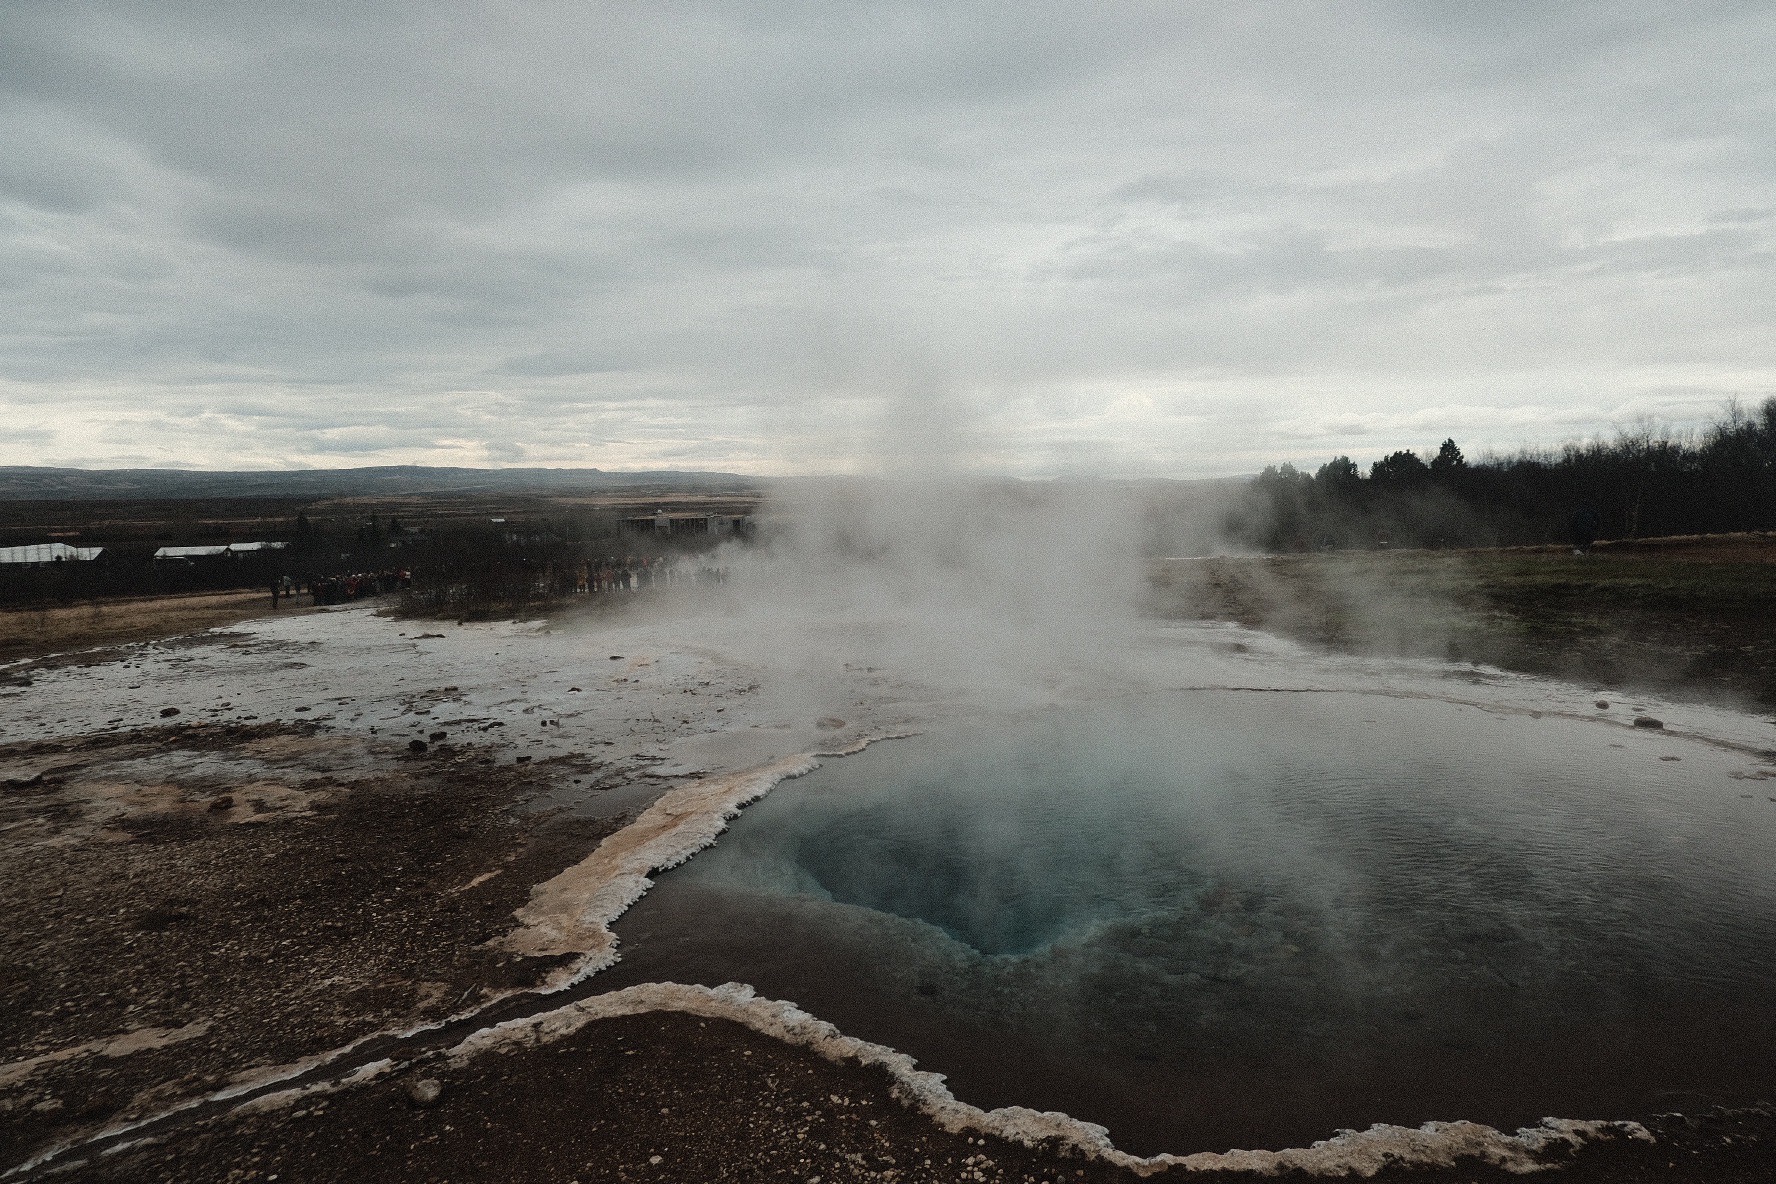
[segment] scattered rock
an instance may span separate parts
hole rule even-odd
[[[520,755],[515,758],[515,763],[528,763],[531,759],[531,755]]]
[[[161,709],[159,713],[161,717],[165,718],[180,715],[182,711],[176,707],[166,707]]]
[[[610,660],[622,660],[624,656],[622,655],[609,655]]]
[[[411,1083],[408,1090],[409,1097],[416,1106],[428,1108],[436,1104],[442,1096],[442,1085],[438,1080],[430,1078],[420,1078]]]
[[[415,635],[415,639],[432,639],[443,638],[445,635],[441,633],[423,633]]]
[[[447,733],[444,731],[434,731],[427,736],[430,742],[439,742],[447,739]]]
[[[1599,699],[1595,702],[1595,706],[1599,709],[1607,710],[1610,706],[1609,700]]]
[[[1653,717],[1647,716],[1641,716],[1633,719],[1633,726],[1641,728],[1662,729],[1664,726],[1663,721]]]
[[[569,693],[579,693],[583,690],[579,687],[575,686],[569,688]]]
[[[426,751],[428,747],[426,740],[414,739],[409,742],[408,747],[410,751],[417,753]]]
[[[208,805],[208,809],[213,812],[225,811],[232,808],[235,804],[235,800],[232,795],[224,794],[212,800]]]

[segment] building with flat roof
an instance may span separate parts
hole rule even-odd
[[[72,561],[90,561],[98,557],[105,548],[99,547],[79,547],[59,542],[53,542],[0,548],[0,564],[36,565]]]
[[[650,515],[629,516],[623,520],[624,527],[631,532],[664,536],[744,534],[750,517],[745,515],[698,512],[683,512],[673,513],[662,510]]]
[[[177,546],[160,547],[154,554],[155,560],[188,560],[218,558],[226,558],[263,551],[285,549],[289,544],[285,542],[247,542],[221,545]]]

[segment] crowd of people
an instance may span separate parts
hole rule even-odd
[[[636,591],[644,588],[724,582],[727,577],[727,569],[688,561],[684,557],[650,556],[636,557],[602,557],[582,563],[577,570],[573,591],[579,594],[619,591]]]
[[[368,597],[382,595],[403,590],[411,584],[411,574],[405,570],[389,570],[380,572],[308,578],[305,583],[290,576],[280,577],[271,587],[273,606],[277,606],[281,598],[294,599],[305,591],[310,595],[312,604],[318,606],[339,604]]]
[[[685,556],[608,556],[586,560],[566,569],[555,567],[519,577],[525,600],[546,599],[565,594],[585,595],[637,591],[665,587],[720,584],[728,581],[728,569]],[[300,578],[280,575],[271,586],[273,608],[283,601],[295,602],[305,594],[314,606],[335,605],[386,594],[409,591],[414,586],[411,572],[406,569],[332,576]],[[448,604],[464,598],[466,585],[451,584],[444,593]]]

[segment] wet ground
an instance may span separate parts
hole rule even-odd
[[[285,1111],[236,1116],[166,1144],[133,1149],[84,1169],[84,1179],[122,1184],[143,1180],[277,1180],[291,1184],[324,1184],[338,1180],[503,1181],[519,1184],[722,1181],[848,1182],[899,1181],[1011,1184],[1132,1184],[1142,1176],[1069,1155],[1035,1151],[1001,1139],[946,1133],[898,1101],[881,1073],[833,1063],[731,1024],[657,1013],[607,1021],[543,1048],[483,1058],[458,1071],[418,1069]],[[1657,1143],[1599,1142],[1561,1160],[1560,1182],[1763,1184],[1776,1148],[1776,1119],[1766,1112],[1667,1120],[1654,1126]],[[1470,1162],[1458,1171],[1383,1169],[1380,1180],[1497,1184],[1526,1177]],[[439,1099],[428,1107],[414,1103],[413,1086],[423,1079],[440,1083]]]
[[[756,766],[962,718],[986,720],[1137,686],[1245,685],[1272,690],[1362,683],[1460,694],[1506,710],[1590,713],[1594,688],[1549,686],[1490,671],[1321,659],[1238,629],[1165,627],[1119,661],[1060,680],[931,653],[911,671],[873,664],[870,639],[847,625],[785,629],[666,612],[575,624],[427,625],[378,617],[358,606],[34,665],[0,690],[0,902],[7,912],[0,988],[0,1171],[69,1145],[26,1175],[118,1180],[345,1179],[1111,1179],[1127,1175],[1056,1145],[1038,1151],[933,1124],[881,1070],[838,1063],[724,1020],[663,1013],[596,1020],[559,1039],[446,1064],[422,1039],[339,1055],[352,1041],[464,1014],[561,971],[573,956],[516,957],[508,943],[536,887],[573,868],[663,798]],[[1659,1130],[1657,1144],[1612,1139],[1579,1151],[1579,1160],[1618,1179],[1671,1178],[1664,1164],[1707,1164],[1711,1179],[1755,1179],[1746,1164],[1767,1164],[1768,1118],[1746,1115]],[[1634,700],[1669,727],[1748,754],[1770,745],[1769,722],[1702,707]],[[273,1079],[310,1059],[325,1063],[301,1081],[325,1092],[278,1100]],[[111,1137],[94,1159],[81,1141],[136,1120],[151,1142]],[[435,1104],[415,1104],[409,1087],[427,1074],[442,1084]],[[245,1102],[179,1110],[222,1089]],[[340,1081],[388,1059],[359,1086]]]
[[[507,808],[531,786],[524,766],[498,765],[474,747],[435,746],[423,754],[336,737],[317,725],[256,723],[147,729],[82,740],[28,742],[5,748],[0,905],[8,919],[0,941],[0,1040],[9,1063],[0,1070],[0,1145],[25,1150],[224,1087],[247,1073],[321,1053],[380,1027],[438,1019],[499,989],[529,985],[540,971],[485,947],[527,896],[531,881],[578,857],[616,823],[527,828]]]

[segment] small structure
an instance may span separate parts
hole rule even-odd
[[[285,542],[247,542],[221,545],[184,546],[170,546],[158,548],[154,555],[155,560],[178,560],[187,562],[205,559],[225,559],[258,552],[285,549],[289,544]]]
[[[220,558],[229,554],[229,548],[225,545],[212,545],[208,546],[168,546],[157,549],[153,558],[157,560],[186,560]]]
[[[750,519],[745,515],[702,513],[670,513],[661,509],[653,514],[627,517],[623,521],[624,528],[634,533],[664,536],[744,534]]]
[[[39,565],[72,561],[90,561],[97,558],[105,548],[99,547],[78,547],[59,542],[53,542],[0,548],[0,564]]]

